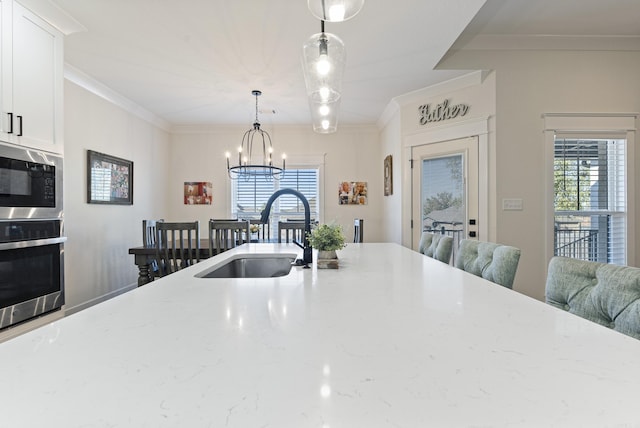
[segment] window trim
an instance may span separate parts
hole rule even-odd
[[[553,242],[554,238],[554,182],[553,178],[554,156],[554,146],[556,137],[568,135],[626,139],[627,143],[626,154],[627,158],[625,176],[626,196],[627,200],[626,255],[627,264],[635,264],[636,255],[635,184],[635,124],[638,115],[634,113],[544,113],[542,117],[544,124],[543,135],[544,133],[545,163],[544,177],[545,183],[544,191],[545,197],[545,235],[544,249],[546,265],[554,254]]]

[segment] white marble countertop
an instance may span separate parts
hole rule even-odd
[[[271,279],[199,279],[192,275],[237,252],[299,251],[294,245],[250,244],[0,344],[0,427],[21,427],[279,427],[311,428],[380,427],[587,427],[640,428],[638,405],[640,378],[640,342],[471,275],[394,244],[350,244],[339,253],[341,267],[337,271],[295,268],[287,276]]]

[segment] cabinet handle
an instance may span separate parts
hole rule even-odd
[[[20,115],[15,116],[18,118],[19,122],[19,131],[17,135],[18,136],[22,136],[23,134],[23,117]]]
[[[9,117],[9,129],[7,133],[10,134],[14,133],[13,132],[13,113],[9,113],[11,112],[7,113]]]

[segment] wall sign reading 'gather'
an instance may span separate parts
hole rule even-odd
[[[425,125],[431,122],[436,122],[454,118],[460,116],[466,115],[469,110],[469,105],[463,104],[449,105],[449,100],[444,100],[442,103],[438,104],[433,108],[431,108],[431,104],[422,105],[418,107],[419,113],[419,121],[421,125]]]

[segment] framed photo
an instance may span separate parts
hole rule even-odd
[[[367,182],[361,181],[340,181],[338,188],[338,205],[368,205],[368,186]]]
[[[87,150],[87,202],[95,204],[106,204],[129,205],[133,205],[133,162],[123,159],[90,150]]]
[[[388,155],[384,160],[384,196],[388,196],[393,194],[392,161],[392,155]]]

